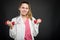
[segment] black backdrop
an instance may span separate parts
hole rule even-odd
[[[35,40],[49,40],[56,39],[60,39],[59,37],[60,35],[60,6],[59,8],[60,4],[59,5],[60,1],[56,0],[26,0],[30,2],[32,9],[33,16],[36,18],[42,18],[43,21],[42,22],[39,27],[39,34],[38,34],[36,38],[35,36]],[[13,40],[13,39],[9,37],[9,27],[4,24],[4,23],[7,19],[11,20],[14,16],[15,17],[19,15],[18,10],[18,3],[22,0],[2,0],[1,2],[0,0],[1,4],[0,9],[1,7],[0,11],[1,9],[0,14],[0,39],[3,40]]]

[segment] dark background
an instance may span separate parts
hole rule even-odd
[[[59,8],[60,4],[60,1],[56,0],[26,0],[30,2],[32,9],[33,16],[37,19],[37,18],[41,18],[42,20],[42,22],[39,27],[39,34],[38,34],[36,38],[35,36],[35,40],[50,40],[57,39],[55,40],[60,39],[59,37],[60,35],[60,6]],[[1,6],[0,4],[0,11],[1,9],[0,14],[0,40],[13,40],[13,39],[9,37],[9,27],[3,23],[8,19],[11,20],[12,18],[18,16],[19,15],[18,10],[18,5],[21,0],[3,0],[1,1],[0,2]]]

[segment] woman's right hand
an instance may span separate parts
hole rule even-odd
[[[8,25],[12,30],[13,26],[13,25],[11,21],[7,20],[5,24]]]

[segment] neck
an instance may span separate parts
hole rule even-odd
[[[24,18],[29,18],[27,17],[29,16],[25,15],[20,14],[20,16]]]
[[[21,15],[22,18],[24,22],[28,19],[28,17],[24,15]]]

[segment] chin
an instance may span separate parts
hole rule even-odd
[[[27,14],[23,15],[21,16],[27,16],[25,15]]]

